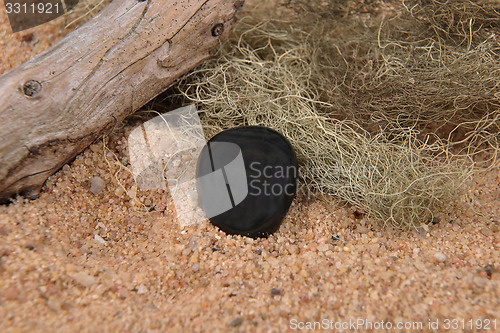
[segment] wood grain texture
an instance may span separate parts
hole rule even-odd
[[[176,79],[210,56],[210,50],[218,44],[221,39],[226,38],[235,20],[235,14],[242,5],[243,1],[205,0],[178,1],[170,0],[116,0],[90,21],[70,34],[50,49],[8,73],[0,77],[0,200],[16,194],[35,197],[46,179],[100,136],[174,83]]]

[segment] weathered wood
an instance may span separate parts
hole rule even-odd
[[[211,49],[226,37],[235,19],[235,14],[244,1],[204,0],[181,1],[167,0],[115,0],[93,19],[67,36],[55,46],[12,71],[0,77],[0,198],[4,199],[16,194],[20,194],[31,197],[36,196],[47,178],[112,127],[172,85],[175,80],[207,58]]]

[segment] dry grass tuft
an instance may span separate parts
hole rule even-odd
[[[391,4],[375,1],[353,7],[349,1],[292,1],[279,10],[290,20],[270,19],[264,14],[253,11],[255,16],[241,19],[232,39],[221,47],[213,60],[207,62],[180,81],[176,88],[186,103],[196,103],[201,112],[203,124],[208,138],[224,129],[247,125],[264,125],[279,131],[289,139],[295,148],[301,163],[303,184],[322,193],[334,195],[360,208],[386,225],[406,229],[414,227],[431,220],[435,211],[459,196],[462,183],[482,158],[481,166],[494,167],[499,149],[500,109],[500,73],[498,36],[491,32],[500,16],[495,12],[479,17],[469,30],[468,43],[460,42],[458,24],[446,34],[435,27],[457,17],[464,22],[479,10],[471,2],[459,0],[449,7],[435,1],[396,2]],[[179,94],[171,94],[167,104],[179,98]],[[440,7],[441,18],[434,15]]]
[[[437,36],[447,42],[451,42],[469,48],[473,45],[481,43],[488,38],[489,34],[500,31],[500,2],[493,0],[448,0],[444,1],[430,0],[410,0],[402,2],[408,12],[414,17],[426,23],[430,29],[434,31]]]

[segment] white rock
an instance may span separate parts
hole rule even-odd
[[[94,285],[97,281],[97,279],[91,276],[84,272],[81,272],[74,275],[73,278],[77,283],[84,287],[89,288]]]
[[[447,259],[447,258],[443,253],[439,252],[435,254],[434,257],[436,260],[437,261],[441,263],[445,262]]]
[[[148,289],[142,284],[137,288],[137,294],[144,294],[148,293]]]
[[[107,242],[100,236],[96,234],[94,237],[94,240],[99,244],[103,246],[106,246],[107,244]]]

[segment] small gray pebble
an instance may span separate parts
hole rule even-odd
[[[487,275],[488,278],[491,278],[493,274],[493,273],[495,270],[494,266],[492,264],[488,264],[484,266],[484,270]]]
[[[281,295],[281,290],[277,288],[272,288],[271,291],[271,295],[274,296]]]
[[[91,185],[90,190],[93,194],[98,194],[103,191],[104,187],[105,187],[105,183],[103,179],[99,177],[95,177],[90,180]]]
[[[239,317],[238,317],[234,319],[229,323],[229,326],[235,327],[241,325],[243,321],[243,318]]]

